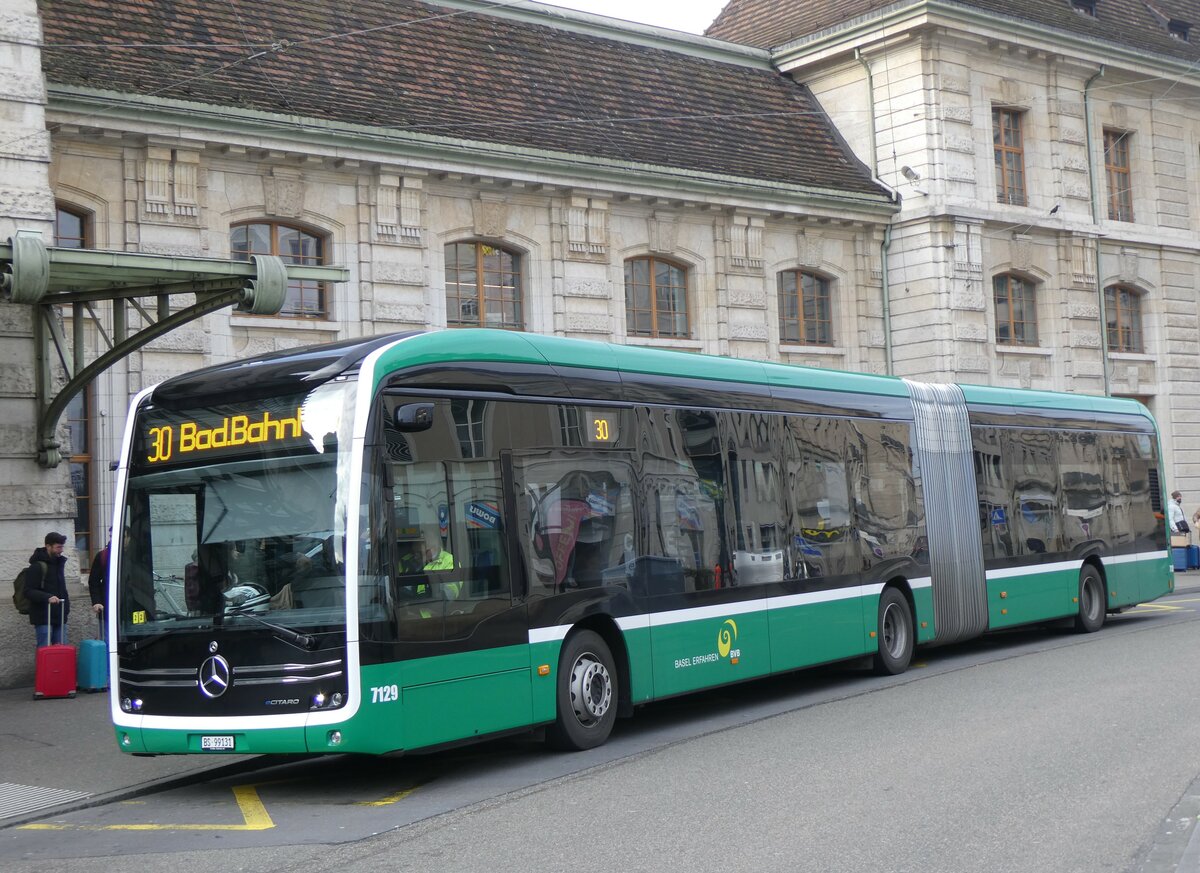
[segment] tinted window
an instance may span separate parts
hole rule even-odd
[[[539,597],[625,582],[625,566],[637,558],[636,517],[640,509],[633,500],[631,460],[626,446],[628,413],[622,410],[557,405],[505,404],[514,436],[513,467],[518,526],[529,596]]]
[[[850,441],[847,448],[851,474],[850,482],[858,544],[864,569],[885,560],[915,558],[924,563],[928,560],[921,500],[914,478],[910,428],[903,424],[856,420],[850,423]]]
[[[734,541],[733,566],[736,585],[746,585],[779,582],[784,579],[784,545],[787,539],[786,521],[783,510],[782,483],[778,450],[781,420],[778,416],[758,413],[722,413],[721,418],[730,493],[729,505],[733,514]]]
[[[434,407],[432,427],[422,431],[404,433],[390,424],[390,410],[409,399],[388,398],[384,440],[385,462],[391,467],[390,535],[392,582],[388,594],[399,640],[460,639],[470,635],[482,621],[510,607],[510,587],[504,530],[504,492],[499,453],[508,436],[506,418],[498,413],[500,404],[475,399],[465,413],[456,400],[429,401]]]
[[[807,416],[785,418],[782,424],[782,441],[784,457],[784,477],[789,535],[785,574],[788,579],[804,579],[818,577],[835,577],[861,569],[861,562],[853,536],[847,453],[851,440],[851,425],[848,421]]]

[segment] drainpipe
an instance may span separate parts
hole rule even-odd
[[[890,318],[890,295],[888,257],[892,236],[892,224],[889,218],[881,246],[881,302],[885,350],[885,364],[887,376],[894,375],[892,340]],[[855,48],[854,55],[866,71],[869,101],[871,170],[874,179],[892,190],[893,197],[899,202],[898,194],[878,178],[878,159],[875,124],[873,73],[870,64],[864,59],[860,48]]]
[[[1089,165],[1089,178],[1093,223],[1099,228],[1101,217],[1099,197],[1098,171],[1093,149],[1092,111],[1089,91],[1093,83],[1105,74],[1106,65],[1102,64],[1097,72],[1087,80],[1083,92],[1087,148]],[[1095,268],[1100,326],[1100,348],[1102,359],[1103,384],[1105,397],[1111,395],[1109,358],[1107,340],[1107,324],[1105,295],[1101,271],[1100,234],[1095,239]]]

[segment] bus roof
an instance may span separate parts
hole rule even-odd
[[[462,329],[416,334],[384,352],[376,378],[377,382],[393,370],[411,366],[458,361],[541,364],[557,368],[575,368],[781,387],[792,387],[892,397],[909,397],[904,381],[897,378],[658,349],[490,329]]]
[[[216,393],[227,394],[235,384],[240,390],[279,391],[306,389],[338,374],[356,370],[372,351],[384,350],[374,376],[376,387],[393,372],[411,367],[459,362],[543,365],[559,371],[575,369],[775,387],[907,399],[910,393],[905,380],[893,377],[600,342],[502,330],[469,328],[382,335],[276,352],[264,356],[221,364],[168,380],[155,390],[155,400],[180,403]],[[1131,415],[1153,420],[1145,406],[1131,399],[962,384],[961,388],[968,404],[1019,409]]]

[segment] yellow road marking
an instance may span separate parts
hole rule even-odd
[[[274,828],[275,825],[258,795],[255,784],[236,786],[232,789],[243,818],[243,824],[128,824],[106,825],[31,824],[21,826],[17,829],[55,831],[71,829],[102,831],[147,831],[170,830],[201,831],[260,831]]]
[[[362,801],[356,802],[356,805],[375,807],[380,807],[395,804],[415,791],[421,786],[419,784],[408,789],[403,790],[375,801]]]
[[[1127,611],[1133,613],[1139,610],[1181,611],[1185,611],[1184,607],[1163,604],[1151,603],[1143,603]]]

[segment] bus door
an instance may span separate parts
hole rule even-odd
[[[466,409],[466,414],[486,418],[488,401],[435,401],[431,428],[397,435],[405,446],[389,436],[390,528],[393,567],[390,597],[394,658],[399,661],[399,692],[403,706],[403,746],[407,748],[437,744],[529,724],[531,711],[527,618],[523,600],[514,601],[509,564],[505,494],[511,491],[497,447],[478,430],[470,440],[453,426],[461,403],[480,404],[482,408]]]

